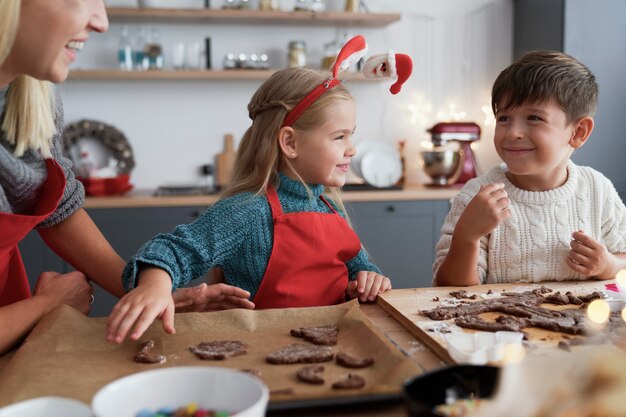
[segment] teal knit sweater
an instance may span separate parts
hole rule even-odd
[[[142,246],[137,254],[131,258],[124,271],[123,278],[124,285],[127,291],[135,287],[137,274],[142,263],[165,269],[173,280],[173,289],[183,286],[191,280],[202,276],[212,267],[221,267],[224,272],[226,283],[245,289],[251,293],[251,299],[256,294],[268,264],[273,244],[273,224],[271,210],[265,194],[258,196],[251,193],[241,193],[219,201],[207,210],[194,223],[177,226],[173,232],[165,234],[159,234]],[[277,191],[284,213],[301,212],[315,212],[330,213],[330,209],[319,197],[325,188],[321,185],[313,185],[309,186],[315,198],[310,198],[305,187],[299,182],[279,174],[280,184]],[[367,254],[363,248],[356,256],[346,263],[349,278],[353,281],[359,271],[373,271],[380,273],[379,269],[369,261]]]

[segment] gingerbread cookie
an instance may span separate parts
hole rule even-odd
[[[332,386],[333,389],[357,389],[361,388],[365,386],[365,379],[357,374],[349,374],[333,383]]]
[[[299,337],[318,345],[325,345],[327,346],[336,345],[338,340],[338,326],[334,325],[325,325],[327,326],[313,327],[308,327],[293,329],[289,332],[292,336]]]
[[[134,361],[139,363],[154,364],[160,364],[165,362],[166,360],[165,356],[161,355],[152,355],[149,351],[153,348],[155,344],[154,340],[149,340],[142,345],[137,353],[134,358]]]
[[[297,370],[297,378],[301,381],[309,384],[320,385],[324,384],[325,380],[322,376],[323,371],[325,370],[324,366],[320,365],[312,365],[308,366],[305,366]]]
[[[334,355],[330,347],[324,346],[317,346],[294,343],[283,348],[275,352],[271,353],[266,357],[266,361],[271,364],[283,364],[306,363],[316,363],[329,361],[333,359]]]
[[[247,344],[241,341],[233,340],[225,340],[221,341],[202,342],[196,346],[190,346],[189,350],[201,359],[206,360],[223,360],[227,358],[245,355],[247,352]]]
[[[374,362],[374,358],[370,357],[360,358],[355,358],[351,356],[345,352],[339,352],[336,356],[336,362],[337,364],[347,368],[363,368],[371,366]]]

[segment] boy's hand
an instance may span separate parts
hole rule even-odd
[[[130,336],[130,340],[138,340],[152,323],[155,318],[160,318],[165,331],[170,334],[174,334],[174,303],[171,291],[171,279],[166,272],[157,268],[148,268],[140,274],[138,286],[127,294],[115,305],[107,322],[107,340],[118,344],[123,342],[131,328],[135,326]]]
[[[360,302],[374,301],[377,295],[392,288],[390,279],[376,272],[368,271],[360,271],[357,275],[356,280],[350,281],[347,286],[346,293],[349,298],[352,299],[359,297]]]
[[[616,261],[615,256],[608,251],[605,245],[596,241],[582,231],[577,231],[572,234],[572,240],[570,244],[571,249],[568,254],[566,261],[569,267],[573,270],[587,276],[595,276],[601,279],[610,279],[614,278],[617,271]]]
[[[211,285],[204,283],[197,286],[188,288],[180,288],[172,294],[177,312],[200,312],[221,309],[243,308],[248,309],[254,309],[255,305],[249,299],[250,293],[240,288],[222,283]]]
[[[487,235],[503,221],[510,217],[511,213],[509,207],[510,201],[503,183],[495,183],[481,186],[480,190],[467,205],[459,219],[455,228],[455,233],[469,241],[479,241],[482,237]]]

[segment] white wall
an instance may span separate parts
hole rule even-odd
[[[379,139],[394,143],[402,138],[408,140],[409,179],[415,182],[426,179],[417,166],[420,143],[430,137],[424,130],[438,121],[453,119],[449,108],[454,105],[456,118],[464,110],[463,120],[473,120],[484,126],[484,134],[475,151],[483,171],[498,162],[492,143],[492,116],[481,107],[489,105],[491,84],[499,72],[510,63],[512,55],[512,0],[366,0],[371,12],[396,12],[402,14],[402,20],[384,28],[348,28],[351,35],[359,33],[366,37],[372,54],[390,49],[410,54],[414,61],[414,74],[397,97],[387,93],[391,82],[367,84],[347,82],[357,101],[357,139]],[[199,183],[198,166],[213,162],[213,156],[221,150],[223,134],[233,132],[237,141],[249,125],[246,105],[261,81],[100,81],[71,80],[59,87],[65,106],[67,124],[83,118],[97,119],[115,126],[126,134],[134,150],[137,164],[131,178],[137,188],[152,188],[165,183]],[[171,23],[154,24],[160,29],[166,60],[173,42],[201,40],[211,36],[213,68],[220,69],[223,55],[228,52],[268,52],[274,68],[285,67],[287,42],[296,39],[306,41],[310,65],[319,65],[324,44],[335,37],[336,28],[316,27]],[[74,68],[117,68],[117,48],[122,22],[112,21],[108,34],[93,34],[75,63]],[[107,5],[135,5],[134,0],[110,0]],[[328,0],[329,6],[336,9],[342,8],[342,0]],[[212,7],[219,7],[218,1],[211,0]],[[200,0],[185,0],[192,3]]]

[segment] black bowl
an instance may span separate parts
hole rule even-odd
[[[452,392],[457,399],[478,398],[489,398],[494,394],[500,374],[500,368],[492,366],[474,365],[454,365],[412,378],[405,383],[403,391],[404,400],[410,417],[440,417],[440,415],[433,412],[434,407],[446,403],[447,392]]]

